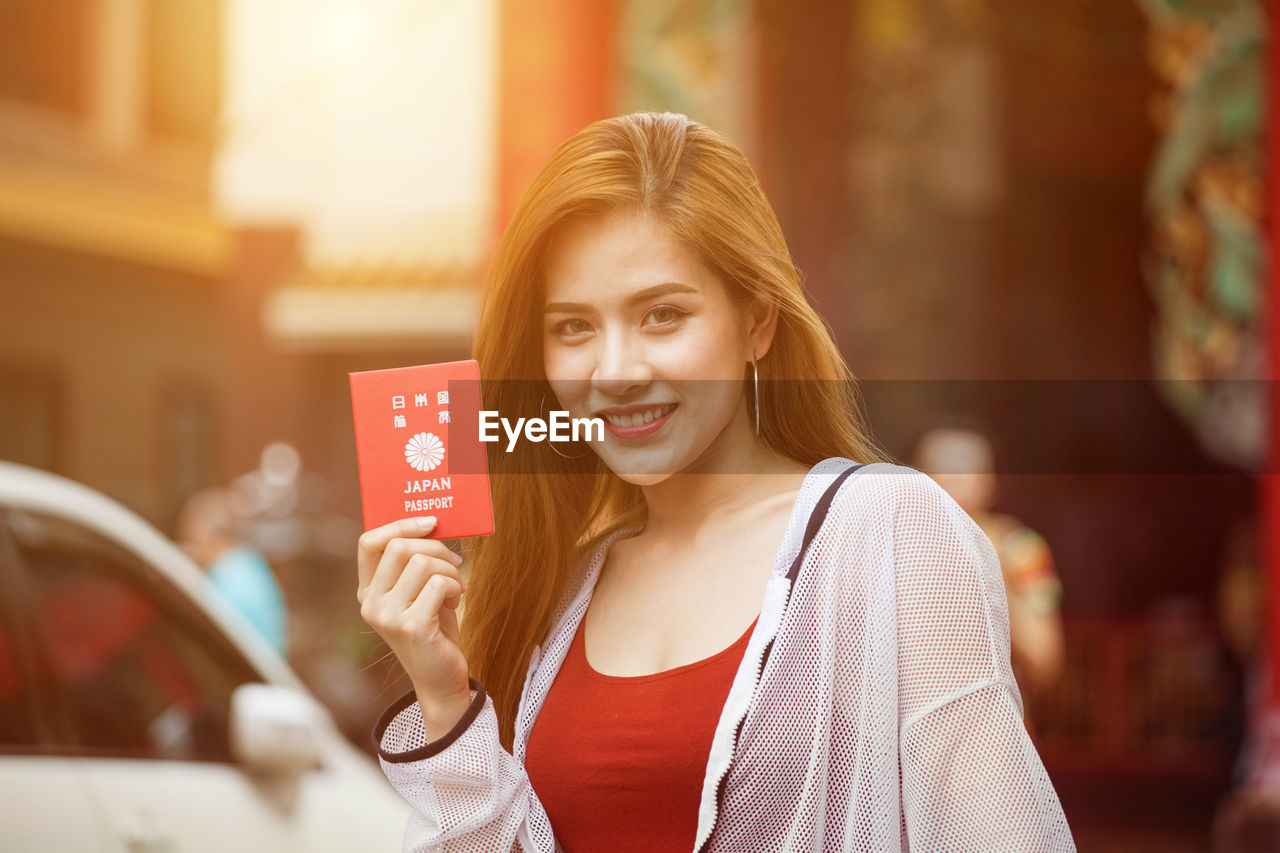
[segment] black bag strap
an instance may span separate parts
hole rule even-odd
[[[824,522],[836,494],[843,482],[859,468],[864,467],[865,463],[857,463],[843,470],[831,483],[815,505],[810,515],[801,546],[787,573],[789,584],[787,592],[787,599],[783,606],[785,610],[797,581],[801,565],[812,541]],[[763,652],[761,664],[761,671],[772,649],[774,640],[770,639]]]
[[[831,504],[842,483],[859,468],[864,467],[865,463],[857,463],[847,468],[836,477],[819,499],[810,515],[801,546],[787,573],[792,589],[796,582],[802,562],[812,541],[824,522]]]

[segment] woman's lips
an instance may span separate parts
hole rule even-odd
[[[668,421],[671,415],[679,405],[673,403],[659,408],[665,410],[663,414],[646,423],[633,426],[623,426],[613,423],[608,416],[603,416],[605,427],[611,435],[621,439],[636,439],[646,437],[655,433]]]

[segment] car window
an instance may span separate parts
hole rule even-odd
[[[22,657],[15,630],[12,589],[15,564],[14,550],[5,530],[0,525],[0,750],[26,752],[41,742],[37,693],[29,667]]]
[[[163,576],[129,552],[85,527],[55,516],[23,511],[9,513],[10,530],[31,604],[28,617],[40,642],[43,665],[49,670],[72,721],[73,742],[59,745],[81,754],[224,761],[230,761],[228,726],[231,693],[240,683],[261,680],[205,615]]]
[[[41,741],[41,735],[37,720],[35,689],[29,674],[20,661],[16,640],[10,622],[0,613],[0,751],[29,751],[21,748],[37,746]]]

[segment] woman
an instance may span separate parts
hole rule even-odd
[[[475,343],[486,405],[511,418],[554,408],[609,421],[605,439],[569,448],[525,442],[490,454],[497,533],[466,543],[471,569],[464,585],[457,556],[431,537],[432,520],[405,520],[366,532],[358,543],[361,613],[394,650],[414,688],[389,708],[374,732],[384,771],[413,808],[404,849],[433,850],[1065,850],[1075,849],[1056,794],[1021,724],[1021,700],[1009,666],[1006,604],[994,550],[979,529],[926,474],[890,462],[867,435],[853,383],[826,327],[807,303],[777,220],[743,154],[723,137],[681,115],[645,113],[597,122],[563,143],[534,180],[498,245]]]

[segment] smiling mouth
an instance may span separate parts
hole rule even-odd
[[[604,418],[606,422],[616,427],[625,428],[639,427],[661,418],[668,414],[676,408],[677,403],[671,403],[628,414],[601,413],[600,417]]]

